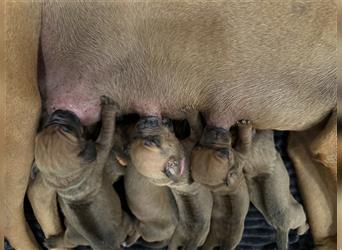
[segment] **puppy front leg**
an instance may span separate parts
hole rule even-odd
[[[113,100],[106,96],[101,96],[101,102],[102,110],[101,112],[102,126],[100,134],[97,140],[97,144],[98,160],[101,161],[106,161],[111,149],[115,130],[115,116],[118,111],[119,111],[119,107],[118,104],[113,101]]]
[[[213,203],[213,199],[210,191],[200,184],[198,183],[193,183],[190,185],[181,186],[172,188],[171,190],[177,206],[179,215],[179,222],[171,241],[169,249],[176,249],[180,246],[183,246],[183,250],[190,250],[195,249],[204,244],[209,232]]]
[[[194,141],[192,142],[197,142],[200,138],[202,134],[203,130],[203,126],[202,124],[200,115],[198,111],[193,111],[189,113],[188,112],[187,118],[189,123],[190,129],[190,140]]]
[[[226,235],[223,239],[223,244],[220,249],[235,249],[241,240],[243,234],[244,226],[245,219],[249,208],[250,199],[249,197],[248,188],[244,178],[240,185],[235,192],[230,195],[224,199],[227,199],[224,204],[228,205],[226,208],[229,213],[227,212],[228,217],[227,218],[227,226],[224,231],[225,231]]]
[[[252,144],[252,133],[253,135],[252,125],[250,121],[248,120],[242,120],[237,123],[238,129],[239,140],[238,141],[237,148],[240,152],[245,153],[251,148]]]
[[[139,223],[137,219],[133,218],[125,212],[123,212],[123,217],[122,226],[126,233],[127,233],[127,237],[124,243],[122,243],[122,246],[125,247],[129,247],[136,243],[136,241],[140,238],[141,234],[138,229],[139,227]]]
[[[66,231],[62,233],[57,235],[51,236],[45,240],[44,245],[46,248],[51,249],[62,248],[66,248],[71,249],[69,248],[74,248],[80,245],[89,245],[88,241],[84,238],[78,233],[76,231],[70,224],[67,227]]]
[[[196,110],[186,110],[183,112],[186,112],[186,117],[188,121],[190,128],[190,134],[189,138],[184,141],[183,144],[185,144],[191,148],[199,141],[203,131],[203,127],[200,115],[198,111]]]

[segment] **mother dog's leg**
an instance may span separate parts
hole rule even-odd
[[[298,179],[298,183],[303,199],[303,203],[305,207],[315,244],[315,249],[336,249],[336,225],[337,215],[336,206],[337,182],[336,146],[337,142],[336,129],[336,111],[333,111],[330,117],[326,122],[306,131],[300,132],[290,132],[288,150],[289,154],[294,163]]]
[[[62,228],[58,212],[57,203],[57,192],[52,188],[46,185],[43,180],[40,172],[38,172],[33,181],[30,182],[27,192],[34,214],[44,233],[45,238],[49,238],[49,237],[63,233],[63,228]]]
[[[4,152],[5,158],[3,169],[6,190],[4,206],[4,220],[5,218],[4,234],[11,244],[16,250],[25,249],[38,249],[37,244],[25,220],[23,208],[23,202],[29,178],[30,171],[34,155],[34,139],[38,123],[40,112],[40,99],[37,84],[37,56],[40,27],[40,18],[41,11],[39,3],[23,2],[6,2],[6,63],[7,81],[5,126],[6,130],[5,138],[6,144]]]

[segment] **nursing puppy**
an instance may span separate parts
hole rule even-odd
[[[190,154],[194,144],[200,136],[201,132],[201,126],[198,112],[187,115],[191,130],[189,138],[181,142],[176,137],[170,120],[156,117],[149,117],[143,118],[138,122],[133,140],[130,146],[129,150],[132,162],[137,171],[148,179],[153,185],[160,186],[166,186],[170,188],[178,209],[178,223],[175,231],[168,245],[168,249],[178,249],[178,247],[183,247],[183,249],[196,249],[204,243],[209,231],[211,211],[212,211],[212,197],[209,191],[198,183],[193,183],[191,177],[189,165],[190,165]]]
[[[195,181],[200,183],[212,191],[214,201],[211,219],[210,232],[203,247],[204,250],[210,250],[218,247],[226,250],[235,249],[241,240],[243,233],[245,218],[247,214],[250,200],[246,183],[245,178],[240,167],[233,163],[237,160],[230,153],[231,143],[231,139],[227,131],[220,129],[206,127],[199,143],[194,149],[192,155],[191,164],[192,174]],[[239,144],[237,147],[243,146]]]
[[[136,243],[149,247],[156,247],[161,248],[167,246],[174,232],[178,222],[176,204],[175,206],[169,187],[157,186],[151,183],[148,179],[137,172],[132,164],[126,151],[126,146],[128,145],[130,136],[134,129],[136,122],[129,123],[123,126],[117,126],[115,136],[113,149],[115,153],[111,155],[106,164],[111,163],[108,171],[114,171],[118,175],[124,175],[124,182],[127,204],[130,210],[136,219],[135,229],[135,233],[128,236],[123,246],[128,247]]]
[[[209,182],[205,176],[210,176],[215,181],[215,176],[219,177],[218,171],[223,171],[226,169],[228,184],[230,177],[239,176],[242,171],[245,176],[251,201],[255,206],[264,216],[268,223],[275,227],[277,231],[276,241],[279,249],[287,249],[288,245],[288,233],[290,229],[298,229],[296,233],[301,234],[305,233],[308,228],[306,221],[306,216],[302,206],[294,199],[290,193],[289,186],[289,178],[287,172],[280,156],[276,150],[273,139],[273,132],[269,130],[263,131],[257,131],[253,139],[252,136],[252,127],[250,121],[242,121],[238,123],[238,142],[234,150],[229,142],[223,148],[194,150],[192,170],[194,178],[200,180]],[[221,155],[223,150],[226,159],[219,161],[215,167],[208,165],[204,165],[208,159],[213,158],[217,155]],[[206,133],[201,140],[201,144],[206,144],[210,139]],[[224,131],[219,128],[215,128],[226,135],[226,138],[230,138],[229,131]],[[221,141],[218,145],[224,145]],[[213,156],[205,156],[210,153]],[[204,155],[207,159],[203,159]]]
[[[110,99],[103,96],[101,100],[102,108],[102,128],[98,139],[95,143],[91,141],[86,141],[83,137],[83,128],[77,116],[69,112],[58,110],[51,115],[43,130],[37,135],[35,156],[36,163],[43,181],[39,183],[57,191],[59,202],[66,219],[67,225],[66,231],[60,235],[49,237],[44,244],[49,248],[62,247],[72,248],[81,245],[89,245],[94,249],[119,249],[127,234],[132,230],[129,218],[122,212],[120,199],[113,189],[111,176],[105,173],[104,167],[111,150],[115,127],[115,115],[118,110],[117,105]]]

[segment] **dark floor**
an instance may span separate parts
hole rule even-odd
[[[269,250],[276,249],[275,240],[275,231],[272,227],[268,225],[263,217],[256,209],[253,205],[250,205],[249,211],[247,215],[243,237],[237,249],[238,250]],[[290,160],[287,154],[286,148],[287,142],[287,132],[275,132],[275,141],[277,148],[281,155],[284,161],[290,177],[290,186],[291,192],[297,201],[301,202],[301,198],[298,190],[296,177],[292,162]],[[289,239],[289,250],[308,250],[312,249],[312,240],[310,232],[307,232],[304,236],[298,237],[295,232],[290,232]],[[25,202],[25,213],[28,221],[39,243],[43,242],[43,235],[34,217],[28,202]],[[139,246],[128,248],[131,250],[140,249],[147,249]],[[6,241],[5,244],[5,250],[9,250],[12,249]],[[88,247],[79,247],[78,250],[88,250]]]

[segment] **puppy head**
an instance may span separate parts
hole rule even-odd
[[[95,143],[91,142],[87,142],[83,137],[82,139],[83,128],[80,121],[76,115],[68,111],[60,110],[56,110],[49,118],[42,131],[36,136],[35,155],[35,160],[41,171],[53,173],[64,176],[71,170],[75,170],[80,167],[82,162],[90,162],[96,159],[96,152]]]
[[[172,182],[178,182],[180,179],[185,177],[186,160],[184,151],[182,145],[173,132],[171,121],[164,120],[159,124],[155,121],[146,123],[146,121],[139,122],[136,127],[135,136],[130,146],[130,154],[132,162],[138,172],[144,176],[155,180],[160,184],[164,184]],[[142,122],[146,124],[143,127],[141,124]]]
[[[223,185],[229,187],[235,186],[239,181],[241,174],[237,170],[235,155],[231,145],[231,137],[229,131],[220,128],[210,127],[206,127],[199,144],[193,149],[191,157],[191,171],[193,180],[208,187],[209,189],[214,190]]]

